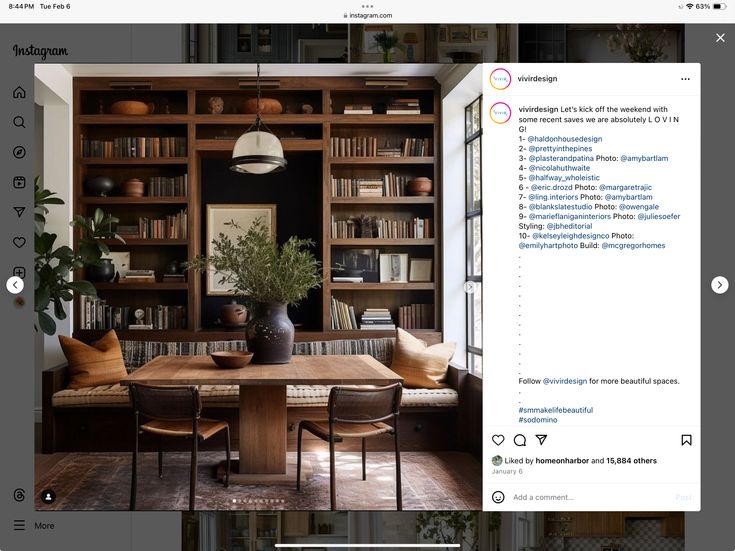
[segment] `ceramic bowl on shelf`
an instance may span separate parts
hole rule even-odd
[[[249,364],[253,357],[253,352],[227,351],[210,353],[210,356],[217,366],[224,369],[234,369],[241,368]]]
[[[283,106],[279,100],[272,98],[261,98],[260,103],[261,114],[279,114],[283,112]],[[257,114],[257,98],[249,98],[244,100],[240,104],[240,111],[244,114]]]
[[[109,110],[111,114],[120,115],[148,115],[154,113],[155,105],[152,103],[147,103],[135,100],[122,100],[114,102],[111,106]]]
[[[408,191],[409,195],[416,196],[428,196],[432,193],[433,187],[432,180],[426,177],[418,177],[411,180],[408,185]]]
[[[122,183],[121,188],[122,195],[129,197],[143,197],[145,192],[145,183],[139,179],[133,178],[126,181]]]

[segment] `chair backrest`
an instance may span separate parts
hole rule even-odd
[[[135,412],[151,419],[172,421],[191,420],[200,417],[202,406],[197,386],[153,386],[134,383],[130,385],[130,394]]]
[[[328,408],[330,422],[367,423],[371,423],[388,420],[399,415],[402,392],[402,383],[396,383],[383,387],[356,387],[338,386],[332,387],[329,397]]]

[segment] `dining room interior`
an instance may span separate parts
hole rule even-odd
[[[38,156],[37,208],[46,209],[36,236],[56,234],[44,247],[69,249],[74,281],[60,296],[40,296],[65,314],[39,312],[37,345],[36,504],[38,510],[334,510],[479,511],[482,500],[482,427],[481,66],[469,64],[220,64],[152,65],[36,65],[36,138],[45,154]]]

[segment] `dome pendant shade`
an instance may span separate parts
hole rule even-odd
[[[265,174],[271,172],[279,172],[285,170],[287,162],[283,155],[283,150],[280,140],[272,133],[258,129],[250,130],[241,135],[234,146],[232,158],[229,166],[232,171],[244,173],[259,174]]]

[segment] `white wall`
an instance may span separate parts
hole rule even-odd
[[[72,203],[72,106],[73,88],[72,77],[62,65],[49,65],[35,65],[35,103],[43,108],[43,118],[35,124],[42,124],[43,152],[41,179],[43,188],[57,192],[57,196],[64,201],[65,205],[52,205],[47,216],[46,232],[58,234],[55,246],[70,245],[72,241],[72,233],[69,223],[72,217],[73,208]],[[35,398],[36,420],[40,421],[41,394],[40,373],[43,369],[62,364],[65,360],[55,336],[43,336],[42,357],[36,359],[36,387]],[[57,334],[72,335],[72,317],[71,306],[67,304],[67,319],[62,321],[57,320]]]
[[[482,93],[482,66],[460,66],[442,80],[442,154],[443,208],[442,212],[443,266],[443,320],[444,340],[458,343],[452,364],[465,367],[466,359],[466,298],[464,287],[466,273],[465,214],[465,154],[464,150],[465,132],[465,107]]]

